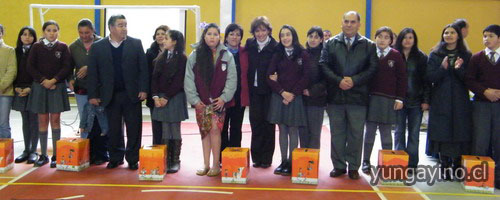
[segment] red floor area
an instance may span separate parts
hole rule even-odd
[[[358,180],[351,180],[346,176],[338,178],[329,178],[329,172],[332,168],[330,157],[330,135],[327,128],[323,128],[322,141],[322,151],[320,155],[320,182],[318,186],[292,184],[289,177],[273,175],[273,170],[280,162],[278,143],[275,152],[273,166],[267,169],[251,168],[249,176],[249,181],[247,185],[231,184],[222,184],[219,177],[196,176],[195,171],[202,165],[202,157],[201,142],[197,125],[193,123],[183,123],[182,128],[183,136],[183,142],[181,158],[181,170],[176,174],[168,174],[162,182],[151,182],[137,181],[137,171],[128,170],[126,162],[123,166],[112,170],[106,169],[104,165],[91,167],[81,172],[73,172],[57,171],[46,166],[39,168],[0,191],[0,199],[50,199],[83,195],[85,197],[79,199],[157,199],[161,198],[165,199],[323,199],[379,199],[376,193],[373,193],[369,183],[362,178]],[[221,194],[180,191],[158,192],[141,192],[150,189],[161,190],[204,190],[224,192],[230,192],[227,194]],[[31,168],[25,164],[19,164],[8,174],[0,175],[12,177],[16,176]],[[144,123],[143,144],[151,144],[150,123]],[[248,147],[250,142],[250,130],[249,125],[244,125],[242,146]],[[329,191],[310,191],[315,189],[325,189]],[[0,182],[9,182],[7,178]]]

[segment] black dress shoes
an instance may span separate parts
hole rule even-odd
[[[26,161],[27,160],[28,160],[29,155],[30,154],[26,153],[23,152],[22,154],[15,159],[15,163],[21,163]]]
[[[137,170],[138,168],[138,163],[137,162],[135,163],[129,163],[128,168],[131,170]]]
[[[291,163],[287,162],[283,168],[281,172],[281,175],[284,176],[291,176],[292,166],[291,168]]]
[[[333,169],[330,173],[330,177],[338,177],[342,175],[347,173],[348,172],[344,169]]]
[[[57,163],[56,158],[54,155],[51,159],[50,168],[56,168]]]
[[[38,154],[36,153],[30,153],[27,161],[27,164],[31,164],[35,163],[38,159]]]
[[[40,155],[38,159],[34,164],[34,167],[40,167],[48,163],[49,161],[49,159],[47,155]]]
[[[287,163],[283,162],[274,170],[274,174],[279,175],[281,175],[282,171],[286,164]]]
[[[349,178],[355,180],[359,179],[359,175],[360,176],[357,170],[349,170],[348,173]]]
[[[123,165],[125,163],[122,161],[117,161],[119,162],[113,161],[111,161],[107,164],[106,168],[111,169],[118,167],[119,165]]]

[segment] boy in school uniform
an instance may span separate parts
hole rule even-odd
[[[490,149],[494,152],[492,156],[496,164],[495,171],[495,186],[498,190],[500,187],[500,108],[500,64],[499,60],[500,54],[500,25],[494,24],[486,27],[483,31],[483,42],[486,48],[472,56],[465,77],[465,82],[468,88],[474,93],[473,110],[472,116],[473,122],[473,136],[472,151],[474,155],[487,156]]]

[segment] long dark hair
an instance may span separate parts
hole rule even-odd
[[[279,33],[280,34],[285,29],[289,29],[292,34],[292,46],[294,49],[293,48],[292,59],[295,61],[301,54],[301,53],[304,49],[302,45],[300,44],[297,32],[296,31],[291,25],[283,25],[280,30]],[[280,57],[282,59],[286,57],[286,53],[285,48],[282,43],[281,40],[281,36],[279,36],[280,40],[280,41],[277,47],[277,51],[276,51]]]
[[[410,55],[417,55],[419,51],[418,44],[418,38],[416,33],[414,29],[412,28],[406,27],[408,28],[404,28],[399,34],[396,40],[395,49],[399,51],[402,55],[403,54],[403,50],[404,48],[402,44],[403,41],[406,35],[411,33],[412,34],[413,34],[414,39],[414,43],[412,47],[411,48],[409,56]]]
[[[437,53],[442,55],[445,54],[446,48],[446,43],[443,36],[445,31],[449,28],[453,28],[457,33],[458,35],[457,44],[456,48],[460,54],[466,54],[468,50],[467,49],[464,44],[463,37],[461,31],[459,27],[453,24],[447,24],[443,29],[441,35],[441,39],[437,49],[436,52]]]
[[[21,37],[24,33],[25,30],[28,30],[29,32],[34,38],[31,44],[32,46],[37,40],[36,31],[30,26],[23,26],[18,34],[15,52],[16,50],[16,56],[17,62],[18,64],[23,54],[23,46],[24,44],[22,42]],[[28,55],[29,50],[24,54]]]
[[[199,69],[202,76],[205,81],[205,82],[208,86],[211,82],[212,77],[215,69],[214,60],[211,49],[210,48],[206,43],[205,39],[204,38],[210,28],[215,28],[219,34],[220,36],[220,29],[217,24],[213,23],[209,23],[205,28],[199,41],[199,45],[196,49],[196,64]],[[220,40],[219,42],[218,46],[219,44],[220,46]]]
[[[183,34],[179,31],[175,30],[170,30],[166,32],[171,39],[171,40],[176,41],[176,44],[174,48],[172,57],[170,62],[175,63],[175,67],[173,67],[167,68],[166,75],[166,77],[170,79],[174,76],[178,69],[178,67],[186,67],[184,66],[178,66],[177,63],[179,59],[180,56],[184,54],[185,46],[185,42]],[[155,63],[153,71],[153,76],[157,76],[161,73],[162,69],[162,68],[167,61],[168,54],[168,50],[164,50],[155,60]]]

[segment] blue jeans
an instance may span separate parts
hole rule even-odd
[[[84,107],[88,102],[88,95],[83,95],[75,94],[75,96],[77,104],[78,112],[80,116],[80,119],[84,108]]]
[[[10,126],[9,121],[10,112],[13,100],[13,96],[0,96],[0,138],[11,138],[11,130]]]
[[[395,132],[394,141],[396,151],[397,150],[405,150],[409,155],[409,167],[417,167],[419,160],[418,154],[420,126],[422,121],[423,112],[420,107],[416,107],[410,108],[405,107],[402,109],[397,111],[397,116]],[[408,142],[406,142],[406,129],[408,123]]]

